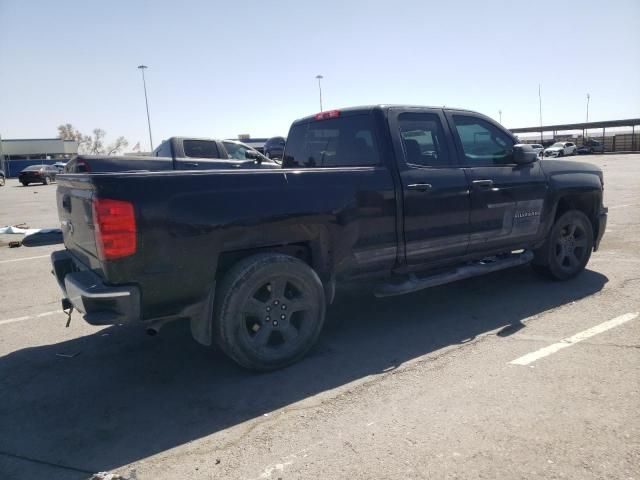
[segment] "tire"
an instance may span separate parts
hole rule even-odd
[[[4,176],[0,176],[0,186],[4,186],[5,184],[5,178]]]
[[[27,187],[29,184],[29,182],[22,181],[24,182],[21,182],[24,187]]]
[[[49,185],[50,183],[50,179],[47,175],[46,177],[45,175],[43,183],[45,185]]]
[[[563,151],[559,151],[558,156],[558,157],[562,157],[564,156],[564,152]]]
[[[325,299],[323,286],[316,272],[298,258],[276,253],[254,255],[238,262],[225,275],[216,292],[216,305],[214,311],[213,330],[217,343],[230,358],[243,367],[255,371],[269,371],[285,367],[301,359],[315,343],[323,326],[325,315]]]
[[[555,280],[567,280],[576,276],[584,270],[590,258],[593,247],[593,230],[591,222],[585,214],[577,210],[570,210],[559,217],[554,224],[546,242],[535,254],[533,269]]]

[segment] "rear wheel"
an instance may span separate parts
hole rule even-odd
[[[0,186],[4,186],[5,184],[5,177],[0,175]]]
[[[50,179],[47,175],[46,177],[45,175],[43,183],[45,185],[49,185],[50,183]]]
[[[533,266],[535,270],[557,280],[566,280],[574,277],[585,269],[590,257],[593,247],[593,231],[591,222],[585,214],[577,210],[570,210],[559,217],[556,221],[545,244],[537,251]]]
[[[243,367],[258,371],[269,371],[290,365],[304,356],[316,341],[324,322],[325,310],[324,289],[318,276],[308,265],[296,258],[281,254],[260,254],[246,258],[234,266],[225,276],[217,292],[214,322],[214,330],[218,344],[227,355]]]

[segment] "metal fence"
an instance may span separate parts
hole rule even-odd
[[[608,121],[558,125],[550,125],[538,127],[529,127],[510,129],[515,134],[532,134],[524,140],[528,143],[542,143],[546,146],[557,141],[571,141],[580,146],[584,145],[587,140],[596,140],[603,144],[605,152],[640,152],[640,119],[625,119]]]

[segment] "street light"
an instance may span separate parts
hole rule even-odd
[[[540,128],[541,128],[540,132],[540,136],[541,144],[543,144],[543,140],[542,117],[542,107],[541,90],[541,86],[539,83],[538,87],[539,105],[539,116]]]
[[[151,151],[153,151],[153,145],[151,129],[150,123],[150,119],[148,101],[146,86],[146,82],[145,77],[144,70],[148,68],[146,65],[139,65],[137,68],[141,70],[143,82],[144,93],[145,97],[146,111],[148,123],[149,136],[150,142]]]
[[[590,95],[588,92],[586,96],[587,101],[586,108],[586,121],[588,124],[589,120],[589,107]]]
[[[315,77],[318,81],[319,95],[320,105],[320,109],[321,113],[323,111],[322,98],[321,80],[323,79],[323,76],[319,74]]]

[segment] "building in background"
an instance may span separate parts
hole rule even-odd
[[[0,158],[3,168],[7,177],[15,177],[22,170],[28,166],[38,164],[51,164],[62,161],[66,161],[77,155],[78,149],[78,142],[71,140],[54,139],[4,139],[0,140],[0,157],[4,157],[4,161]]]

